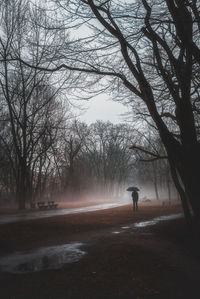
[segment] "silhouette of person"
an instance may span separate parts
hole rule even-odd
[[[137,191],[135,189],[132,193],[133,206],[133,210],[136,211],[138,210],[138,200],[139,196]]]

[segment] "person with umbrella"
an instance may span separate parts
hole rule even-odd
[[[133,204],[133,211],[137,211],[138,209],[138,202],[139,196],[138,191],[140,190],[136,187],[130,187],[126,190],[128,191],[132,191],[131,196],[132,196]]]

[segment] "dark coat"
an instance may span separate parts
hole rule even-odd
[[[133,201],[137,202],[139,197],[138,194],[138,192],[137,191],[133,191],[132,193],[132,197]]]

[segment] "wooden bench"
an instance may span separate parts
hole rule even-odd
[[[48,201],[48,204],[49,208],[53,209],[57,208],[58,204],[53,201]]]
[[[44,202],[37,202],[38,208],[41,209],[45,210],[46,209],[50,206]]]

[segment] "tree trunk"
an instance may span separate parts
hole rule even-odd
[[[171,205],[171,195],[170,182],[169,177],[167,177],[167,183],[168,195],[169,205]]]
[[[188,202],[187,196],[186,195],[179,181],[176,169],[174,164],[169,158],[169,163],[171,171],[172,177],[173,180],[176,188],[180,196],[185,217],[185,219],[188,225],[190,226],[192,222],[192,218],[189,207]]]
[[[157,202],[159,200],[158,185],[157,176],[155,164],[153,162],[153,166],[152,164],[153,168],[153,170],[154,184],[155,191],[156,197]]]
[[[200,224],[200,184],[199,180],[200,162],[199,146],[197,144],[197,146],[189,148],[190,149],[185,150],[182,161],[181,162],[181,167],[179,167],[178,171],[185,188],[185,191],[188,199],[191,205],[195,220],[197,222]]]
[[[16,198],[18,203],[18,207],[20,211],[21,210],[25,209],[25,202],[26,194],[25,177],[25,173],[21,172],[23,173],[20,173],[18,182],[17,183]]]
[[[27,193],[28,189],[27,191],[28,184],[27,183],[28,179],[27,175],[28,177],[27,171],[26,160],[22,158],[20,162],[18,176],[17,180],[16,193],[16,197],[18,202],[18,206],[20,210],[25,209]]]
[[[168,166],[167,167],[166,182],[167,186],[168,194],[169,205],[171,205],[171,195],[170,180],[170,170]]]

